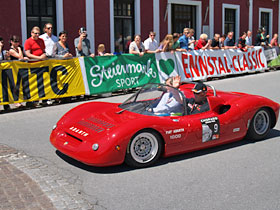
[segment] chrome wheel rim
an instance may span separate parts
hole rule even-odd
[[[130,149],[131,155],[136,162],[141,163],[145,163],[149,162],[154,159],[154,158],[157,154],[159,145],[158,144],[157,138],[152,134],[147,132],[143,132],[145,133],[141,133],[134,137],[134,138],[131,143]]]
[[[269,127],[269,123],[270,119],[269,120],[269,115],[266,111],[262,110],[263,111],[258,112],[255,117],[253,123],[255,132],[259,135],[263,135],[267,131]]]

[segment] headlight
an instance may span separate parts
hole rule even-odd
[[[55,124],[52,129],[55,130],[57,126],[56,124]]]
[[[96,143],[92,145],[92,149],[95,151],[97,151],[99,147],[100,146]]]

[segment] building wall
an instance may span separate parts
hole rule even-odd
[[[110,1],[108,0],[99,1],[95,0],[94,3],[94,17],[95,23],[94,21],[95,31],[95,52],[93,53],[97,53],[97,49],[98,45],[102,43],[105,44],[106,51],[109,52],[110,50],[110,9],[109,11],[110,5]]]
[[[9,49],[9,40],[12,35],[17,35],[21,38],[21,28],[20,5],[20,1],[18,0],[8,0],[6,1],[1,1],[1,5],[0,22],[0,36],[4,39],[4,43],[5,49]]]
[[[63,3],[63,10],[64,24],[64,28],[68,33],[68,37],[67,41],[71,52],[75,56],[74,39],[79,36],[79,32],[78,32],[80,27],[86,27],[86,19],[85,0],[78,0],[80,1],[72,0],[64,0]]]
[[[159,18],[160,22],[160,40],[158,41],[162,41],[167,33],[168,33],[168,17],[165,18],[167,19],[164,19],[165,17],[167,2],[167,0],[161,0],[160,3],[160,14],[159,12],[160,16]]]
[[[140,2],[141,10],[141,31],[142,41],[143,41],[148,37],[149,33],[149,32],[154,30],[153,25],[153,0],[143,0]]]
[[[241,33],[245,31],[246,32],[249,28],[249,6],[248,1],[240,0],[215,0],[214,3],[215,4],[214,9],[214,18],[215,22],[214,33],[217,33],[222,34],[223,30],[222,21],[223,23],[223,15],[222,17],[223,9],[223,4],[239,5],[240,7],[240,11],[239,15],[240,19],[239,26],[239,34],[236,35],[236,37],[239,37]]]

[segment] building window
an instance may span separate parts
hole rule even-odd
[[[27,33],[31,32],[31,31],[34,26],[39,26],[41,30],[41,33],[43,33],[43,28],[46,23],[52,23],[53,27],[53,33],[55,34],[57,33],[56,24],[56,0],[26,0],[26,4],[27,24]]]
[[[273,9],[263,8],[259,8],[259,27],[261,28],[265,28],[266,30],[266,34],[272,36],[273,34],[272,35],[273,29]]]
[[[115,48],[115,52],[121,53],[126,52],[124,53],[128,53],[129,44],[132,39],[133,41],[134,32],[135,28],[134,21],[135,15],[134,4],[134,0],[115,0],[114,3],[114,36]]]
[[[182,33],[184,28],[193,28],[196,32],[196,6],[188,5],[186,5],[172,4],[172,33]]]
[[[230,9],[226,8],[225,10],[225,14],[224,18],[225,16],[224,25],[224,33],[226,33],[227,35],[227,33],[232,31],[233,33],[234,31],[234,37],[233,37],[235,41],[235,37],[239,35],[237,34],[236,36],[236,30],[235,32],[236,26],[236,10],[234,9]]]
[[[270,21],[270,13],[266,12],[261,12],[261,21],[260,23],[262,28],[265,28],[267,33],[271,32],[268,30],[270,30],[270,26],[269,21],[270,23],[269,19]]]

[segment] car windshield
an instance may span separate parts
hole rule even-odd
[[[129,111],[145,115],[162,116],[181,116],[185,114],[185,107],[184,105],[185,101],[184,96],[181,91],[175,88],[166,85],[160,84],[147,84],[123,103],[119,107],[125,110],[129,110]]]

